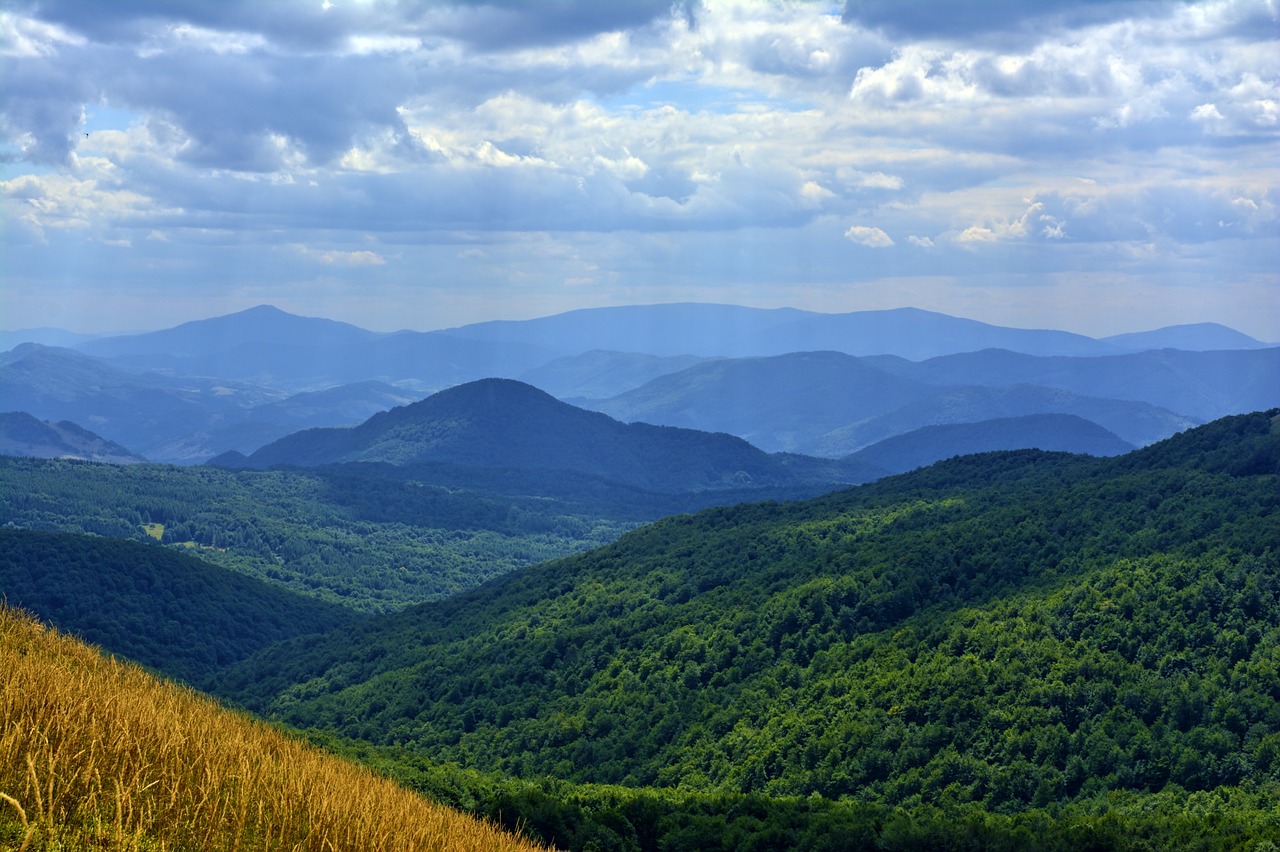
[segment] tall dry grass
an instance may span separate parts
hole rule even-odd
[[[0,610],[0,848],[28,849],[213,850],[533,850],[541,847],[429,801],[359,767],[312,748],[247,717],[227,711],[197,692],[158,680],[136,667],[106,658],[96,650],[9,608]]]

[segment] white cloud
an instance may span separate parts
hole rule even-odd
[[[15,58],[32,58],[53,56],[58,53],[60,46],[79,47],[88,43],[85,38],[58,25],[19,15],[9,11],[0,10],[0,56]]]
[[[293,246],[295,250],[304,257],[314,260],[324,264],[354,266],[380,266],[386,263],[385,258],[374,252],[366,250],[345,251],[335,250],[324,250],[314,249],[301,244]]]
[[[882,229],[872,226],[852,226],[845,231],[845,237],[858,244],[874,248],[884,248],[894,245],[892,238]]]
[[[667,0],[541,4],[138,4],[45,0],[30,13],[0,12],[6,83],[0,91],[0,166],[5,183],[6,253],[35,278],[75,257],[87,265],[106,240],[131,241],[131,251],[111,260],[124,281],[223,263],[212,251],[235,252],[266,286],[310,264],[351,268],[389,288],[404,245],[422,269],[439,266],[480,291],[504,268],[545,288],[549,305],[565,280],[591,279],[593,292],[641,301],[654,281],[677,281],[703,295],[750,280],[760,288],[848,282],[846,239],[867,247],[892,247],[894,234],[922,251],[862,253],[859,281],[955,280],[966,275],[1086,273],[1119,264],[1167,280],[1166,258],[1214,258],[1223,281],[1267,274],[1258,259],[1278,245],[1274,153],[1280,134],[1274,5],[1260,0],[1121,5],[1103,10],[1050,2],[1011,15],[937,13],[926,21],[850,3],[845,21],[830,4],[711,1],[673,8]],[[582,262],[542,251],[520,258],[536,234],[573,242]],[[132,118],[85,135],[84,119],[102,107]],[[69,251],[73,235],[93,247]]]

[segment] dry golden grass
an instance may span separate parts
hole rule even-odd
[[[123,850],[527,850],[543,848],[425,799],[361,768],[312,748],[247,717],[227,711],[200,694],[157,679],[134,666],[114,661],[12,609],[0,609],[0,848],[32,850],[118,849]]]

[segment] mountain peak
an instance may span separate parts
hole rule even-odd
[[[439,392],[419,402],[377,414],[359,426],[348,429],[315,429],[292,434],[254,452],[247,461],[249,466],[296,465],[305,466],[357,461],[403,465],[436,462],[476,466],[548,471],[573,471],[655,491],[687,491],[741,486],[745,482],[761,485],[790,485],[816,482],[853,483],[875,478],[862,468],[825,460],[772,457],[739,437],[639,423],[627,425],[600,413],[573,407],[524,382],[490,377]]]

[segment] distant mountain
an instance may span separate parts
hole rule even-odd
[[[1270,345],[1223,325],[1215,323],[1197,323],[1165,327],[1151,331],[1122,334],[1101,338],[1103,342],[1128,351],[1137,351],[1163,349],[1175,349],[1193,351],[1233,350],[1266,348]]]
[[[456,464],[523,469],[577,471],[657,491],[679,491],[773,485],[789,485],[817,481],[851,483],[870,481],[881,472],[860,465],[783,455],[768,455],[739,438],[726,435],[642,424],[623,424],[605,415],[572,407],[529,385],[506,379],[488,379],[452,388],[414,404],[379,414],[357,427],[346,429],[315,429],[293,434],[253,452],[243,464],[259,469],[277,465],[313,466],[343,462],[384,462],[403,465],[442,461]]]
[[[927,426],[1053,413],[1072,414],[1095,422],[1133,446],[1143,445],[1198,424],[1197,420],[1144,403],[1094,397],[1053,388],[1025,384],[1006,387],[945,386],[944,379],[963,380],[960,370],[942,377],[898,358],[859,358],[832,352],[807,352],[765,358],[712,360],[657,379],[609,400],[583,401],[583,405],[628,422],[643,422],[732,433],[768,451],[785,451],[830,458],[844,457],[875,442]],[[975,370],[971,378],[980,384],[984,376]],[[1085,359],[1063,358],[1058,361],[1070,363]]]
[[[858,358],[836,352],[798,352],[774,357],[712,360],[662,377],[611,399],[583,404],[626,422],[643,422],[734,434],[767,451],[796,451],[817,435],[885,413],[935,393],[934,387],[888,373]]]
[[[704,359],[689,355],[661,356],[602,350],[591,350],[582,354],[556,359],[515,377],[565,401],[606,399],[636,388],[657,377],[677,372],[697,364]]]
[[[139,334],[103,338],[83,344],[80,348],[86,353],[107,357],[146,355],[188,357],[217,356],[240,347],[262,344],[342,347],[356,343],[368,343],[382,335],[349,324],[327,319],[296,316],[268,305],[261,305],[237,313],[189,322],[167,329]]]
[[[851,458],[897,473],[912,470],[955,456],[1005,450],[1034,449],[1101,456],[1116,456],[1133,450],[1134,446],[1093,422],[1071,414],[1035,414],[1018,417],[925,427],[891,437],[858,451]]]
[[[242,420],[224,425],[211,424],[210,430],[181,438],[164,448],[168,455],[184,459],[204,461],[212,456],[233,450],[247,453],[300,429],[356,425],[376,413],[414,401],[418,395],[381,382],[370,381],[338,386],[319,391],[302,392],[283,399],[256,406],[244,412]]]
[[[71,458],[114,463],[138,463],[146,460],[116,443],[112,442],[69,421],[54,423],[39,420],[24,412],[0,413],[0,455],[25,456],[44,458]]]
[[[164,370],[185,375],[226,377],[290,391],[320,390],[334,385],[372,381],[407,383],[424,393],[492,375],[511,375],[562,354],[560,350],[546,351],[519,344],[483,344],[437,332],[376,333],[329,319],[299,317],[266,305],[226,316],[191,322],[169,329],[144,334],[100,339],[83,345],[80,350],[135,369]]]
[[[1013,385],[1004,387],[954,387],[938,389],[931,395],[881,415],[831,431],[802,444],[796,451],[824,457],[843,457],[888,438],[913,432],[924,427],[951,424],[972,424],[999,418],[1017,418],[1033,414],[1069,414],[1091,421],[1133,446],[1144,446],[1197,425],[1197,421],[1146,403],[1086,396],[1059,389],[1032,385]]]
[[[0,356],[0,398],[9,409],[24,411],[41,420],[70,421],[156,461],[183,461],[164,450],[166,445],[206,430],[212,422],[237,417],[242,410],[280,398],[283,394],[229,380],[181,378],[123,369],[84,354],[66,349],[26,344]]]
[[[789,309],[759,309],[727,305],[683,303],[675,304],[586,309],[533,320],[479,323],[448,330],[455,337],[493,342],[524,343],[573,354],[598,348],[667,356],[685,354],[709,357],[750,357],[829,349],[853,355],[895,354],[912,360],[995,347],[1043,355],[1095,355],[1116,351],[1104,342],[1061,331],[1007,328],[913,308],[828,314]]]
[[[33,328],[4,331],[0,331],[0,352],[4,352],[26,343],[60,347],[73,347],[95,339],[101,335],[76,333],[56,328]]]
[[[1088,358],[1038,357],[1002,350],[987,350],[941,357],[915,363],[898,358],[872,358],[874,365],[905,378],[932,384],[1002,386],[1031,383],[1094,397],[1142,401],[1203,422],[1229,415],[1270,408],[1280,402],[1280,347],[1253,350],[1196,352],[1164,350]],[[1112,428],[1127,440],[1134,440]]]
[[[528,379],[563,399],[626,420],[732,433],[768,451],[818,452],[818,438],[854,428],[925,396],[921,387],[1041,385],[1087,397],[1146,402],[1184,418],[1177,426],[1094,421],[1135,445],[1223,415],[1264,408],[1280,402],[1280,347],[1199,352],[1165,349],[1113,355],[1119,345],[1054,331],[1010,329],[913,309],[834,314],[695,304],[583,310],[524,322],[484,323],[446,331],[377,333],[325,319],[300,317],[266,306],[152,333],[90,340],[77,351],[24,344],[0,355],[0,396],[6,408],[54,422],[68,420],[155,461],[193,463],[233,450],[246,454],[302,428],[358,424],[373,413],[451,387],[493,377]],[[1154,331],[1120,344],[1249,342],[1218,325]],[[906,431],[925,425],[1052,412],[1088,415],[1075,409],[1011,408],[967,412],[963,418],[902,418]],[[862,447],[838,436],[821,444],[824,455],[844,455]],[[757,358],[751,367],[730,362]]]
[[[293,395],[228,378],[179,376],[131,369],[72,350],[26,344],[0,356],[0,401],[40,420],[71,421],[158,462],[196,463],[233,448],[248,452],[299,429],[320,426],[356,425],[375,413],[407,402],[419,396],[384,383],[364,382]]]

